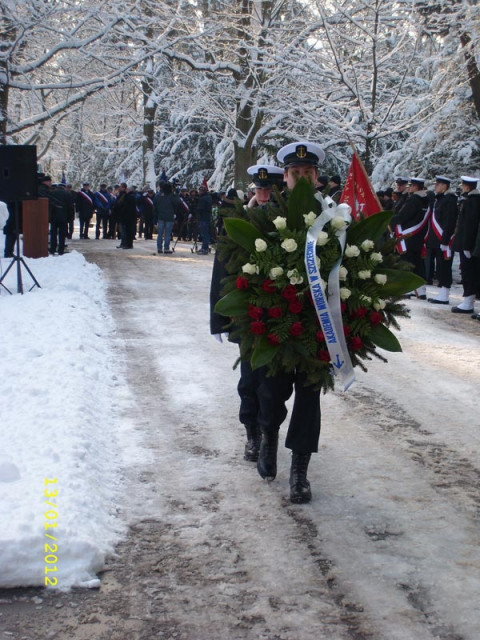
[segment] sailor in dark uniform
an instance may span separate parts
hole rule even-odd
[[[428,195],[425,189],[425,178],[410,177],[409,195],[400,209],[396,209],[391,221],[391,226],[397,236],[405,235],[405,239],[398,243],[398,249],[403,260],[413,264],[413,273],[425,279],[425,269],[422,255],[424,240],[430,213],[430,204]],[[426,300],[426,287],[423,285],[411,294],[422,300]]]
[[[436,176],[435,187],[435,198],[429,223],[428,236],[426,242],[426,246],[435,262],[439,291],[437,297],[428,299],[430,303],[449,305],[449,294],[452,282],[452,270],[453,254],[452,247],[458,214],[457,197],[450,189],[450,179],[444,176]]]
[[[459,252],[463,286],[463,301],[457,306],[452,308],[452,312],[456,313],[471,314],[473,318],[480,319],[478,314],[474,314],[474,305],[480,281],[480,193],[477,188],[478,179],[470,176],[461,176],[462,195],[459,204],[459,211],[454,243],[454,248]]]
[[[409,182],[409,178],[402,176],[395,178],[396,189],[395,192],[395,199],[394,212],[398,213],[405,203],[409,196],[408,186]]]

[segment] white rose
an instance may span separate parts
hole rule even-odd
[[[375,252],[371,254],[370,258],[375,264],[380,263],[383,261],[383,257],[381,253],[377,252]]]
[[[324,232],[325,231],[320,231],[317,238],[316,244],[319,246],[324,246],[329,240],[329,238],[328,233]]]
[[[367,252],[371,251],[374,247],[374,242],[370,240],[367,239],[362,242],[361,247],[365,252]]]
[[[305,225],[308,227],[312,226],[316,219],[317,215],[312,211],[307,214],[304,214],[303,216],[305,221]]]
[[[282,275],[283,275],[284,271],[282,267],[278,266],[272,268],[269,273],[270,280],[274,280]]]
[[[342,280],[346,280],[347,278],[348,270],[343,266],[341,266],[339,270],[339,279]]]
[[[372,300],[372,298],[368,296],[362,294],[361,299],[363,303],[368,305],[371,304]]]
[[[363,280],[366,280],[370,278],[371,276],[371,271],[369,270],[362,270],[358,272],[358,277]]]
[[[281,230],[285,229],[287,225],[285,217],[277,216],[273,221],[274,226],[279,230]]]
[[[242,271],[245,273],[250,274],[254,275],[253,274],[257,273],[257,267],[255,264],[247,263],[242,266]]]
[[[266,251],[267,247],[267,243],[262,239],[261,238],[257,238],[255,241],[255,247],[257,252],[262,252]]]
[[[287,276],[290,280],[290,284],[294,285],[303,283],[303,277],[299,274],[297,269],[293,269],[295,270],[291,270],[287,271]]]
[[[385,285],[387,281],[387,276],[384,274],[376,274],[374,277],[375,282],[382,285]]]
[[[315,262],[318,269],[320,270],[320,263],[321,265],[320,258],[317,256],[315,256]]]
[[[386,305],[386,302],[382,299],[378,299],[374,302],[373,306],[375,310],[379,311],[384,309]]]
[[[281,243],[281,247],[286,251],[290,253],[296,250],[298,246],[296,242],[293,238],[287,238]]]
[[[344,287],[340,288],[340,298],[343,300],[345,300],[349,298],[351,294],[351,292],[348,288]]]
[[[331,227],[336,230],[340,230],[345,228],[348,224],[344,219],[344,218],[339,216],[335,216],[331,221]]]
[[[358,257],[360,254],[360,249],[355,245],[349,245],[347,244],[345,251],[345,255],[350,258],[353,257]]]

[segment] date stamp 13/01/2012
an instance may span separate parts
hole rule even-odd
[[[52,574],[57,573],[58,553],[58,534],[57,530],[58,522],[58,508],[57,504],[58,492],[58,483],[57,478],[50,479],[45,477],[44,487],[45,506],[49,508],[44,512],[45,521],[44,525],[45,533],[45,537],[50,542],[45,542],[44,547],[44,574],[44,583],[46,587],[54,587],[58,586],[58,577]]]

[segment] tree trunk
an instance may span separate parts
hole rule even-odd
[[[473,46],[470,35],[466,33],[462,33],[460,36],[461,43],[464,50],[464,54],[467,66],[468,77],[472,93],[473,100],[477,116],[480,120],[480,71],[475,58]]]
[[[7,63],[0,59],[0,144],[7,145],[7,127],[8,105],[9,86],[8,83],[8,72]]]

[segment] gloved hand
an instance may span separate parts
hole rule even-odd
[[[440,248],[443,251],[447,251],[448,249],[448,245],[444,245],[442,244],[441,243]]]
[[[463,252],[465,257],[467,258],[471,258],[471,252],[469,251],[464,250]]]

